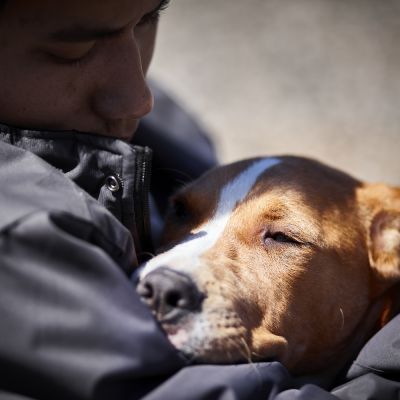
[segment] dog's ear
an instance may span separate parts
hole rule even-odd
[[[383,185],[369,185],[364,192],[364,205],[367,205],[367,221],[368,247],[370,264],[373,272],[378,292],[384,291],[400,281],[400,190]]]
[[[375,214],[370,227],[370,242],[369,251],[371,266],[378,275],[379,281],[384,281],[390,284],[400,281],[400,212],[395,210],[384,210]]]

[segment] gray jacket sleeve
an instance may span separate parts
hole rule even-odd
[[[0,398],[6,398],[6,391],[33,398],[48,399],[137,399],[143,397],[148,400],[177,399],[265,399],[289,377],[279,363],[235,366],[201,366],[185,368],[173,376],[185,363],[166,340],[148,311],[141,303],[131,283],[112,258],[101,247],[84,222],[69,214],[38,212],[27,216],[3,231],[0,237],[0,312],[1,330],[0,353],[1,387]]]
[[[81,399],[126,398],[127,393],[135,392],[137,398],[150,391],[149,384],[153,379],[169,375],[185,364],[169,344],[148,311],[141,303],[128,277],[128,271],[134,267],[136,259],[132,238],[127,230],[103,207],[57,170],[30,153],[4,144],[0,148],[0,267],[0,399],[12,394],[40,399]]]
[[[100,248],[89,228],[81,220],[73,224],[74,216],[38,212],[24,218],[2,232],[0,239],[0,354],[1,386],[16,393],[39,398],[73,399],[80,398],[123,398],[124,390],[133,391],[139,396],[147,391],[145,377],[149,378],[171,374],[184,363],[168,343],[145,308],[141,304],[129,280],[111,257]],[[63,228],[63,224],[68,227],[69,233]]]

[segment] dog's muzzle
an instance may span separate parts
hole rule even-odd
[[[147,275],[138,283],[137,290],[141,298],[150,308],[160,322],[173,322],[190,313],[201,311],[201,305],[205,295],[200,292],[195,283],[188,275],[175,271],[166,267],[160,267]]]

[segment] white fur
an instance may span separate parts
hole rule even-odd
[[[225,229],[233,211],[238,203],[244,200],[251,190],[256,182],[259,176],[268,169],[282,162],[276,158],[266,158],[255,162],[240,174],[232,181],[226,184],[221,191],[215,214],[209,222],[199,228],[196,232],[192,232],[197,238],[189,238],[166,252],[159,255],[148,262],[143,269],[140,274],[142,278],[154,270],[162,266],[181,271],[189,274],[195,271],[200,265],[200,256],[213,247],[222,234]]]

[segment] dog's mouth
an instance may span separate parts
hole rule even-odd
[[[190,276],[165,267],[161,267],[146,275],[139,283],[137,289],[142,301],[148,305],[161,326],[172,345],[192,361],[215,363],[228,363],[246,361],[251,361],[250,340],[251,333],[245,327],[233,304],[223,294],[223,290],[218,285],[204,284],[197,282]]]
[[[245,329],[238,317],[234,312],[230,312],[218,310],[212,310],[188,314],[180,319],[173,322],[170,320],[159,321],[164,331],[172,345],[184,355],[189,361],[199,363],[219,363],[224,364],[236,362],[251,362],[251,354]]]
[[[189,350],[187,345],[190,340],[190,325],[180,323],[174,324],[169,322],[167,323],[160,322],[161,325],[168,339],[172,344],[175,348],[182,352],[187,358],[193,359],[195,355],[188,351]]]

